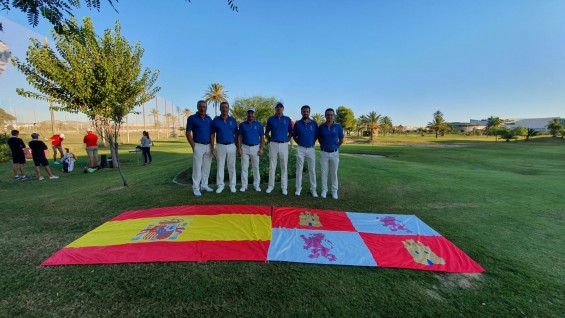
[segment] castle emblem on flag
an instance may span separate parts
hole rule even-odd
[[[304,240],[305,245],[304,246],[304,250],[309,250],[311,254],[307,256],[310,258],[317,258],[321,256],[328,259],[330,261],[334,261],[338,258],[333,254],[329,253],[333,246],[330,240],[324,238],[324,234],[320,233],[314,233],[316,234],[311,234],[307,237],[303,235],[299,236]]]
[[[182,232],[186,227],[188,223],[181,219],[172,219],[170,220],[163,220],[156,223],[149,224],[146,228],[139,232],[135,237],[130,240],[137,241],[141,240],[150,241],[175,240]]]
[[[322,225],[320,222],[318,215],[316,213],[312,214],[311,212],[307,211],[300,213],[299,220],[300,218],[299,224],[303,226],[321,227]]]
[[[419,241],[417,242],[411,239],[405,241],[401,241],[407,250],[411,255],[416,263],[430,266],[437,264],[445,265],[445,260],[437,255],[427,246],[426,246]]]
[[[381,218],[377,217],[376,219],[381,222],[384,227],[388,227],[391,231],[395,232],[399,230],[405,231],[407,233],[412,233],[412,231],[404,227],[404,224],[397,222],[395,217],[393,216],[388,216]]]

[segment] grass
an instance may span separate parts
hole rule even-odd
[[[563,175],[565,168],[565,142],[543,136],[528,142],[494,142],[494,138],[446,136],[438,139],[418,136],[434,147],[409,146],[400,142],[414,144],[412,137],[379,138],[377,144],[356,143],[343,146],[340,161],[340,200],[314,199],[307,196],[282,196],[278,190],[269,195],[252,191],[241,193],[204,194],[198,200],[191,195],[191,186],[174,184],[171,179],[191,166],[191,155],[186,141],[158,141],[152,151],[155,164],[145,167],[125,160],[131,145],[122,146],[123,167],[130,187],[122,187],[117,170],[105,169],[93,174],[83,174],[80,169],[55,180],[20,182],[12,181],[11,164],[0,164],[0,195],[2,199],[0,234],[0,316],[81,317],[120,316],[347,316],[485,316],[559,317],[565,312],[565,279]],[[158,263],[88,266],[36,267],[59,249],[123,211],[188,204],[249,204],[283,206],[300,206],[323,209],[414,214],[450,240],[486,269],[484,274],[452,274],[398,269],[311,265],[288,263],[221,262],[189,263]],[[361,153],[384,155],[383,159],[357,156]],[[294,193],[294,180],[289,180],[289,193]],[[462,147],[440,146],[443,144],[466,144]],[[84,162],[83,150],[78,150],[79,161]],[[80,149],[80,139],[73,147]],[[263,190],[267,180],[262,178]]]

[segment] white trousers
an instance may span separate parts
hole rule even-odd
[[[302,186],[302,176],[305,158],[308,166],[309,179],[310,183],[310,191],[316,191],[317,185],[316,179],[315,156],[315,148],[313,147],[307,148],[300,146],[297,147],[296,164],[296,191],[300,193]]]
[[[286,190],[288,186],[288,174],[287,170],[288,160],[288,143],[283,143],[269,142],[269,156],[270,162],[269,173],[268,188],[274,188],[275,177],[275,173],[277,166],[277,158],[280,162],[281,176],[281,186],[282,190]]]
[[[241,180],[242,188],[247,188],[248,184],[248,176],[249,162],[251,161],[253,173],[253,187],[256,188],[260,186],[259,156],[258,153],[259,149],[259,145],[252,146],[242,145],[241,170]]]
[[[206,145],[195,143],[193,154],[193,171],[192,175],[193,185],[193,190],[200,190],[202,186],[208,186],[208,182],[210,171],[212,157],[210,144]]]
[[[321,179],[322,187],[322,192],[328,192],[328,172],[330,176],[332,188],[332,192],[338,192],[338,178],[337,174],[339,163],[339,151],[337,151],[330,153],[322,151],[320,153]]]
[[[236,147],[234,143],[228,145],[216,144],[217,171],[217,175],[216,182],[219,188],[224,186],[224,173],[226,161],[227,161],[227,166],[229,177],[229,187],[236,187]]]

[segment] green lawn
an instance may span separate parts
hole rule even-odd
[[[71,174],[56,173],[62,177],[57,180],[19,182],[12,180],[11,164],[0,164],[0,196],[2,200],[0,234],[0,317],[25,316],[49,317],[228,316],[339,316],[344,317],[387,316],[487,316],[562,317],[565,310],[565,259],[563,251],[565,232],[565,144],[562,139],[539,137],[530,142],[494,142],[494,138],[447,136],[438,138],[417,136],[405,137],[378,137],[377,144],[357,143],[343,146],[340,162],[340,200],[314,199],[308,196],[281,196],[278,185],[271,195],[256,192],[205,194],[196,200],[190,186],[172,183],[173,177],[191,166],[191,154],[184,139],[155,142],[153,166],[143,166],[127,161],[130,145],[122,146],[123,169],[130,187],[124,188],[116,169],[107,169],[84,175],[80,166]],[[414,214],[455,244],[486,269],[484,274],[454,274],[398,269],[311,265],[287,263],[219,262],[191,263],[156,263],[88,266],[37,267],[41,262],[72,241],[124,211],[166,206],[192,204],[247,204],[303,207],[364,212]],[[84,153],[78,137],[68,141],[84,164]],[[379,160],[356,154],[377,154],[387,156]],[[293,178],[289,183],[289,194],[295,192]],[[429,143],[426,147],[400,144]],[[266,179],[262,179],[262,189],[266,188]]]

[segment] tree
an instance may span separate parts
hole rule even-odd
[[[311,118],[319,125],[325,122],[325,116],[319,113],[315,113],[311,115]]]
[[[0,10],[10,10],[12,7],[21,11],[28,15],[28,23],[34,27],[38,25],[39,21],[39,15],[46,19],[54,26],[56,31],[60,33],[64,30],[64,25],[70,23],[66,15],[73,17],[72,9],[81,8],[81,0],[11,0],[0,0]],[[98,11],[100,11],[100,0],[84,0],[89,9],[94,8]],[[235,4],[235,0],[227,0],[227,4],[233,11],[238,12],[238,8]],[[117,13],[117,11],[114,6],[113,1],[118,2],[118,0],[107,0]],[[3,31],[2,23],[0,21],[0,31]],[[184,0],[190,3],[192,0]]]
[[[377,131],[377,137],[378,135],[378,131],[379,127],[378,123],[381,117],[382,116],[378,114],[374,111],[372,111],[368,114],[367,119],[367,126],[370,132],[370,137],[369,141],[372,142],[373,140],[373,136],[375,128]]]
[[[0,108],[0,129],[4,130],[4,127],[6,122],[10,122],[16,120],[16,117],[6,112],[4,109]]]
[[[231,108],[231,112],[233,117],[239,122],[245,121],[247,117],[246,116],[246,110],[250,107],[254,107],[256,111],[255,116],[255,120],[259,121],[265,128],[265,126],[268,118],[274,114],[274,107],[278,100],[274,97],[256,96],[252,97],[236,97]]]
[[[535,136],[539,134],[540,133],[533,128],[528,128],[525,137],[526,135],[526,140],[524,141],[529,141],[529,138]]]
[[[382,130],[385,136],[386,136],[387,133],[392,131],[393,127],[392,120],[387,116],[380,118],[379,125],[380,129]]]
[[[354,113],[352,109],[345,106],[340,106],[336,109],[335,116],[335,121],[341,125],[344,130],[346,130],[348,135],[349,135],[351,131],[355,128],[355,118]]]
[[[498,137],[501,132],[502,132],[501,127],[503,123],[503,120],[498,117],[495,117],[491,116],[487,121],[487,125],[486,129],[487,135],[494,135],[495,137],[495,142],[497,142]]]
[[[158,109],[156,108],[152,108],[154,109],[151,109],[150,113],[153,117],[153,121],[155,130],[157,134],[157,139],[159,139],[159,129],[161,125],[158,118],[160,114]]]
[[[523,126],[519,126],[512,129],[513,136],[514,135],[516,137],[526,136],[528,132],[526,128]]]
[[[428,123],[427,127],[435,132],[435,137],[438,138],[438,134],[440,134],[443,136],[444,133],[449,127],[445,121],[443,117],[443,113],[439,110],[433,113],[433,121]]]
[[[87,17],[83,19],[83,25],[79,26],[77,20],[71,19],[73,27],[60,34],[52,31],[55,42],[56,52],[49,47],[32,38],[25,63],[14,57],[13,65],[26,75],[28,81],[39,93],[17,89],[17,93],[23,96],[47,101],[51,99],[61,106],[54,106],[55,110],[76,113],[84,113],[91,121],[102,138],[109,142],[114,167],[118,167],[124,186],[128,186],[118,158],[119,133],[126,116],[136,107],[153,98],[160,87],[152,88],[158,77],[159,71],[152,72],[149,68],[142,70],[141,60],[144,51],[138,41],[133,48],[126,39],[122,37],[120,24],[116,22],[114,30],[107,29],[102,37],[97,37],[91,19]]]
[[[223,85],[219,83],[212,83],[208,88],[203,97],[204,99],[207,103],[211,103],[214,105],[215,111],[215,116],[219,115],[218,114],[218,108],[220,104],[220,103],[229,101],[227,100],[227,91],[225,91]]]
[[[549,122],[546,127],[549,129],[550,129],[550,133],[553,137],[557,137],[557,136],[563,128],[563,126],[560,119],[559,118],[555,118]]]
[[[190,109],[186,108],[182,110],[182,115],[183,121],[186,125],[186,119],[192,115],[192,111]]]

